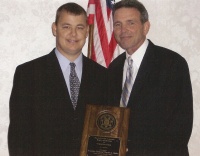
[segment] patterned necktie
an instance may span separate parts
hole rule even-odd
[[[70,69],[70,73],[69,80],[70,84],[71,100],[74,110],[76,109],[78,97],[80,85],[80,81],[79,80],[75,70],[75,65],[76,67],[75,63],[70,63],[71,68]]]
[[[127,58],[128,62],[128,66],[127,70],[126,77],[122,93],[121,98],[121,105],[122,107],[126,107],[127,106],[130,95],[132,89],[133,81],[133,68],[132,63],[133,65],[133,59],[132,61],[131,57],[129,57]]]

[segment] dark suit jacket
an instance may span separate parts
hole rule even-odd
[[[131,110],[128,147],[129,151],[126,155],[143,156],[184,156],[188,155],[188,149],[187,145],[192,131],[193,113],[192,91],[188,67],[185,59],[175,52],[169,50],[155,45],[150,41],[140,67],[129,99],[128,106]],[[115,105],[119,106],[122,90],[123,68],[126,56],[124,52],[114,60],[109,66],[110,84],[110,88],[109,103]]]
[[[106,100],[107,74],[107,70],[103,67],[83,56],[83,67],[81,84],[76,111],[74,111],[72,105],[66,84],[58,61],[54,51],[54,49],[50,54],[24,64],[17,67],[14,78],[13,88],[10,99],[10,123],[8,137],[9,152],[11,156],[74,156],[79,155],[79,151],[83,126],[85,108],[86,104],[105,104]]]

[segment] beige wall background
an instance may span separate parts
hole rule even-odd
[[[7,139],[7,134],[9,122],[9,99],[11,91],[14,72],[17,65],[33,59],[48,53],[55,47],[55,39],[51,32],[51,25],[54,20],[56,9],[61,5],[67,2],[70,2],[70,0],[13,0],[1,0],[0,3],[0,156],[8,156]],[[200,80],[200,4],[200,0],[141,0],[148,10],[150,16],[151,28],[147,38],[151,39],[156,44],[169,48],[181,54],[187,61],[189,65],[193,89],[194,109],[194,119],[193,130],[189,145],[190,156],[199,156],[200,150]],[[71,1],[76,2],[81,5],[86,9],[87,7],[88,0],[71,0]],[[87,42],[86,45],[83,49],[83,53],[87,55]]]

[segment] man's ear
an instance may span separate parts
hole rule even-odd
[[[89,36],[89,30],[90,28],[88,24],[87,27],[86,38]]]
[[[55,23],[56,22],[52,23],[52,33],[55,37],[56,35],[56,31],[57,27]]]
[[[150,27],[150,22],[148,21],[147,20],[144,24],[144,31],[145,37],[149,31]]]

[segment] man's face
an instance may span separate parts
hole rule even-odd
[[[142,23],[140,19],[140,13],[137,9],[131,8],[121,8],[117,10],[116,9],[113,20],[114,20],[113,24],[114,30],[114,35],[116,40],[121,47],[127,51],[130,55],[134,53],[143,43],[146,37],[146,35],[148,32],[150,25],[148,21],[143,24]]]
[[[73,60],[77,58],[80,54],[85,43],[86,39],[88,35],[89,28],[87,24],[86,17],[83,15],[76,15],[69,13],[65,11],[62,11],[58,20],[57,24],[53,23],[52,28],[53,35],[56,36],[56,46],[59,51],[60,52],[66,57],[71,60]]]

